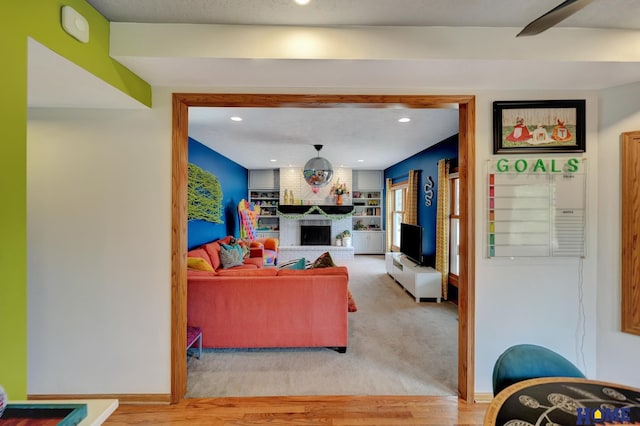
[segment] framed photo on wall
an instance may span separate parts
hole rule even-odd
[[[585,138],[585,100],[545,100],[543,101],[494,101],[493,109],[494,154],[539,153],[580,153],[586,151]]]

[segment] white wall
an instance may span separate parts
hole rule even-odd
[[[303,169],[294,167],[280,168],[279,174],[280,178],[280,196],[281,202],[284,198],[284,191],[288,190],[292,192],[295,200],[303,200],[303,203],[314,205],[330,205],[335,204],[335,196],[329,192],[332,186],[338,181],[346,184],[349,191],[349,195],[344,195],[343,202],[346,206],[352,204],[351,193],[353,191],[352,180],[352,169],[348,168],[338,167],[335,164],[334,175],[331,183],[323,187],[319,188],[319,192],[315,193],[311,190],[311,186],[307,184],[303,177]],[[314,157],[313,153],[309,158]]]
[[[620,139],[621,133],[640,130],[640,83],[604,90],[601,96],[601,113],[599,122],[601,147],[599,154],[600,173],[598,183],[599,203],[598,220],[599,224],[598,239],[599,243],[597,309],[598,322],[597,335],[597,357],[598,375],[600,379],[640,386],[640,369],[637,364],[640,357],[640,336],[620,332],[621,324],[621,224]]]
[[[565,356],[590,377],[596,377],[595,345],[596,341],[596,273],[600,248],[597,242],[598,162],[598,103],[596,94],[587,92],[509,92],[478,93],[476,100],[477,112],[476,143],[476,341],[476,393],[492,393],[492,372],[495,361],[504,350],[513,344],[530,343],[545,346]],[[492,157],[492,102],[498,100],[532,100],[536,99],[586,99],[586,157],[588,162],[587,199],[587,255],[585,259],[521,259],[487,258],[485,243],[487,239],[487,160]],[[526,157],[544,158],[554,155],[510,155],[515,158]],[[563,158],[569,154],[555,154]],[[586,318],[580,316],[584,310]]]
[[[168,117],[157,119],[162,110],[118,110],[35,109],[29,111],[27,151],[28,253],[28,394],[170,393],[170,175],[170,122]]]
[[[230,92],[229,88],[155,88],[152,111],[58,110],[32,111],[29,127],[29,188],[29,393],[168,393],[170,389],[170,184],[171,92]],[[635,111],[640,88],[636,85],[628,92],[607,91],[601,108],[594,92],[477,92],[476,287],[476,392],[491,392],[491,372],[497,356],[511,344],[530,342],[550,347],[577,364],[590,376],[633,384],[639,380],[629,372],[636,368],[640,339],[616,332],[619,327],[619,175],[615,168],[619,165],[618,134],[640,126],[640,117]],[[486,216],[486,160],[492,157],[492,105],[493,100],[587,98],[588,220],[587,238],[588,254],[583,263],[576,259],[526,260],[489,259],[485,257]],[[353,90],[349,93],[401,93],[393,90]],[[581,323],[579,276],[582,276],[582,306],[587,317]],[[409,93],[442,94],[441,90],[415,89]],[[273,89],[272,93],[301,93],[284,87]],[[257,88],[244,88],[246,93],[257,93]],[[604,127],[599,135],[599,115]],[[599,333],[596,360],[596,328]],[[607,149],[598,149],[601,139]]]

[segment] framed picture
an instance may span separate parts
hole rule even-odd
[[[585,140],[585,100],[547,100],[545,101],[494,101],[493,109],[494,154],[547,153],[574,153],[586,151]]]

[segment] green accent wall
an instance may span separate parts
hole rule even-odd
[[[0,232],[0,328],[3,342],[0,346],[0,383],[6,390],[10,399],[25,399],[27,394],[27,262],[26,157],[27,101],[27,38],[30,37],[147,106],[151,107],[151,86],[109,56],[109,22],[84,0],[24,0],[0,2],[0,117]],[[60,26],[60,10],[63,5],[70,5],[88,20],[90,28],[90,41],[86,45],[69,36]]]

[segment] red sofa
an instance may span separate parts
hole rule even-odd
[[[202,327],[203,348],[262,348],[285,347],[331,347],[342,353],[346,351],[348,341],[348,269],[342,266],[305,270],[296,270],[269,268],[249,268],[244,266],[211,272],[188,269],[187,308],[187,325]],[[193,257],[203,252],[199,251],[188,253]]]

